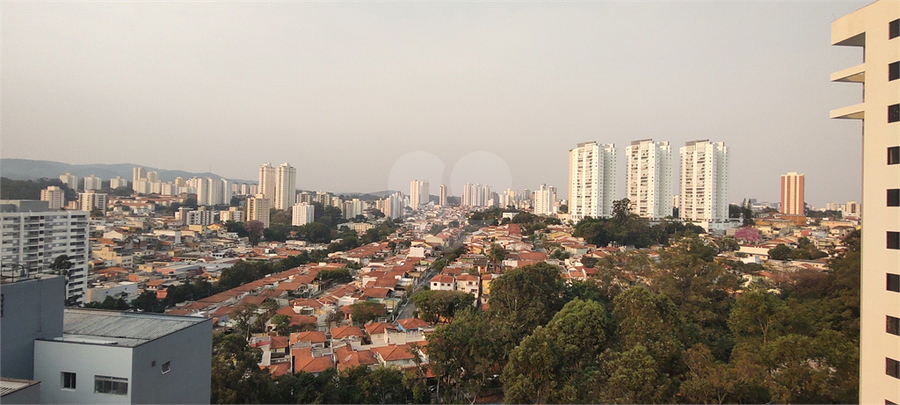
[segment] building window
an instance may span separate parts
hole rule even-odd
[[[124,378],[105,376],[95,375],[95,384],[94,393],[101,393],[119,395],[128,395],[128,379]]]
[[[161,365],[161,373],[164,374],[168,373],[170,370],[170,365],[171,367],[169,360]]]
[[[888,150],[888,165],[899,164],[900,164],[900,147],[889,147]]]
[[[889,63],[889,81],[900,79],[900,62]]]
[[[61,384],[63,389],[72,389],[72,390],[76,389],[76,374],[71,372],[61,372]]]
[[[888,273],[887,276],[887,291],[900,292],[900,275]]]
[[[898,19],[890,22],[889,23],[889,39],[892,39],[897,37],[900,36],[900,19]]]
[[[895,104],[893,105],[889,105],[888,108],[888,123],[891,123],[900,121],[900,104]]]
[[[886,332],[891,334],[900,336],[900,318],[893,317],[888,315],[886,318]]]
[[[896,360],[890,358],[886,358],[886,374],[895,378],[900,379],[900,363]]]
[[[887,249],[900,249],[900,232],[887,231]]]
[[[900,206],[900,189],[887,189],[887,206],[891,207],[895,207]]]

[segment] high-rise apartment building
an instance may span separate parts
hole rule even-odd
[[[464,186],[460,204],[465,207],[483,207],[488,206],[493,193],[490,186],[486,186],[479,184],[466,183]]]
[[[626,196],[631,202],[631,211],[641,217],[653,219],[659,219],[672,215],[673,180],[672,157],[671,148],[668,142],[655,142],[650,139],[634,141],[626,147],[627,167],[627,192]]]
[[[292,206],[292,226],[302,226],[314,222],[315,218],[315,206],[311,204],[304,203],[300,203]]]
[[[147,178],[147,174],[144,168],[140,167],[133,167],[133,171],[132,182],[135,183],[139,181],[140,180],[145,179]]]
[[[805,175],[794,172],[790,172],[781,176],[781,195],[780,212],[784,214],[793,215],[805,215],[805,208],[804,189]]]
[[[111,179],[110,182],[110,188],[114,190],[119,187],[127,187],[128,183],[127,179],[125,179],[119,176],[115,176],[117,177]]]
[[[274,208],[284,210],[288,209],[293,205],[296,192],[296,169],[287,163],[283,163],[277,168],[275,185]]]
[[[538,190],[534,191],[534,214],[539,215],[553,215],[556,211],[555,205],[556,199],[556,188],[552,186],[548,187],[544,184],[541,184]]]
[[[65,255],[72,265],[68,271],[66,289],[66,298],[74,302],[83,303],[87,285],[88,263],[90,252],[88,236],[89,224],[89,211],[50,211],[48,203],[44,201],[12,200],[2,200],[0,204],[0,219],[3,231],[0,237],[0,261],[4,275],[25,272],[51,272],[50,267],[58,257]]]
[[[379,201],[379,208],[386,217],[392,219],[402,218],[404,203],[404,198],[398,191],[384,199]]]
[[[248,198],[246,202],[247,216],[247,221],[256,220],[262,222],[265,228],[269,227],[271,204],[270,200],[266,199],[263,194],[257,194],[253,197]]]
[[[410,184],[410,207],[417,210],[420,206],[428,203],[430,199],[430,189],[429,182],[425,180],[412,180]]]
[[[236,184],[229,180],[224,178],[220,179],[221,185],[221,197],[220,204],[229,205],[231,204],[231,201]]]
[[[598,144],[592,141],[577,144],[576,148],[569,150],[569,213],[572,220],[577,222],[586,217],[608,217],[612,215],[612,204],[614,200],[616,191],[616,150],[614,144]]]
[[[41,201],[47,201],[49,205],[49,209],[56,210],[65,207],[65,195],[64,190],[59,187],[55,186],[48,186],[47,188],[41,191]]]
[[[439,205],[445,208],[448,204],[447,199],[447,186],[442,184],[440,187],[439,196]]]
[[[681,206],[680,215],[683,220],[708,224],[725,222],[728,217],[728,204],[727,199],[728,181],[728,151],[723,142],[712,143],[707,140],[689,141],[680,149],[681,159]]]
[[[105,212],[107,208],[108,196],[106,193],[97,193],[92,190],[84,193],[79,193],[78,205],[80,210],[90,212],[94,210],[99,210]]]
[[[275,196],[276,186],[275,169],[270,162],[261,166],[259,172],[259,180],[258,193],[271,200],[274,200]]]
[[[864,84],[863,98],[860,103],[830,111],[831,119],[862,119],[863,145],[861,235],[861,320],[859,403],[878,404],[900,403],[900,160],[900,3],[896,0],[879,0],[834,21],[831,26],[831,44],[838,46],[862,47],[862,60],[860,64],[832,74],[831,81]]]
[[[70,190],[74,191],[78,191],[78,178],[70,173],[68,173],[59,176],[61,182],[67,186]]]
[[[92,174],[89,176],[84,178],[83,182],[84,186],[84,191],[97,190],[102,190],[102,179]]]

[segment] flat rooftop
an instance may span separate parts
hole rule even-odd
[[[82,309],[65,309],[64,314],[63,336],[52,340],[59,341],[116,346],[133,347],[156,339],[203,322],[212,321],[207,318],[141,313]]]

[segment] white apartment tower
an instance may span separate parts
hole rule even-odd
[[[538,190],[534,191],[534,214],[539,215],[551,215],[555,214],[556,188],[552,186],[548,187],[544,184],[541,184]]]
[[[282,163],[277,169],[275,179],[274,202],[274,208],[284,210],[288,209],[293,205],[296,192],[296,169],[287,163]],[[268,197],[271,199],[274,197]]]
[[[626,147],[627,167],[627,192],[626,196],[631,202],[631,211],[641,217],[653,219],[659,219],[672,215],[673,182],[672,155],[671,148],[668,142],[655,142],[650,139],[634,141]]]
[[[79,201],[78,199],[79,209],[82,211],[90,212],[94,210],[107,211],[108,195],[105,193],[97,193],[92,190],[84,193],[79,193]]]
[[[92,175],[84,178],[84,191],[97,190],[102,190],[102,179],[92,174]]]
[[[410,207],[417,210],[420,206],[428,203],[430,199],[430,189],[429,182],[425,180],[412,180],[410,184]]]
[[[465,183],[461,199],[461,205],[465,207],[483,207],[488,206],[492,195],[492,191],[490,186],[486,186],[479,184]]]
[[[569,151],[569,208],[570,218],[576,222],[586,217],[608,217],[612,215],[612,205],[616,191],[616,152],[614,144],[600,144],[592,141],[577,144],[576,148]]]
[[[59,176],[61,182],[67,186],[73,191],[78,191],[78,178],[70,173],[67,173]]]
[[[439,205],[443,207],[447,206],[447,186],[442,184],[440,187],[439,196]]]
[[[315,218],[315,206],[311,204],[304,203],[300,203],[292,206],[292,226],[302,226],[314,222]]]
[[[726,221],[728,217],[727,191],[728,187],[728,151],[723,142],[712,143],[707,140],[689,141],[680,149],[681,159],[681,208],[680,215],[683,220],[688,221],[706,223],[720,223]]]
[[[781,176],[781,202],[780,207],[781,213],[791,215],[805,215],[804,187],[805,179],[805,175],[791,172]]]
[[[120,176],[116,176],[116,177],[111,179],[110,182],[110,188],[114,190],[115,189],[119,187],[127,187],[128,183],[128,181]]]
[[[896,0],[880,0],[831,22],[831,45],[861,47],[863,54],[861,63],[832,74],[831,81],[864,84],[864,98],[857,104],[830,111],[830,117],[837,119],[862,119],[862,136],[863,154],[861,256],[861,321],[859,402],[877,404],[900,403],[900,160],[900,3]]]
[[[55,186],[48,186],[47,188],[41,191],[41,201],[47,201],[49,205],[49,209],[56,210],[65,207],[65,194],[63,190],[59,187]]]
[[[261,166],[259,172],[259,180],[258,193],[271,200],[275,198],[275,168],[269,163]]]
[[[256,194],[255,196],[247,199],[246,203],[247,217],[247,221],[256,220],[262,222],[265,228],[269,227],[270,214],[271,204],[270,200],[266,199],[263,194]]]
[[[83,303],[86,292],[89,259],[90,255],[89,240],[89,211],[50,211],[47,202],[23,200],[2,200],[0,204],[0,219],[3,231],[0,237],[0,259],[4,276],[10,273],[33,272],[51,272],[50,266],[59,256],[66,255],[73,266],[68,270],[66,289],[66,298],[74,302]]]

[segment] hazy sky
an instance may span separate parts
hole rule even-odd
[[[619,150],[619,196],[625,196],[624,147],[633,140],[648,138],[671,142],[674,152],[688,140],[724,141],[730,150],[730,201],[747,197],[777,202],[780,174],[792,171],[806,173],[807,201],[814,206],[859,199],[861,172],[861,122],[828,120],[829,110],[861,102],[861,84],[829,83],[831,73],[863,62],[860,49],[830,47],[830,22],[870,2],[543,2],[539,3],[405,2],[20,2],[2,1],[2,156],[76,163],[132,163],[162,168],[213,172],[231,178],[256,179],[260,164],[289,162],[298,169],[298,189],[345,191],[409,190],[410,179],[429,179],[434,195],[442,182],[457,196],[464,182],[479,182],[499,188],[536,189],[541,182],[557,186],[563,199],[566,193],[568,151],[579,142],[615,143]]]

